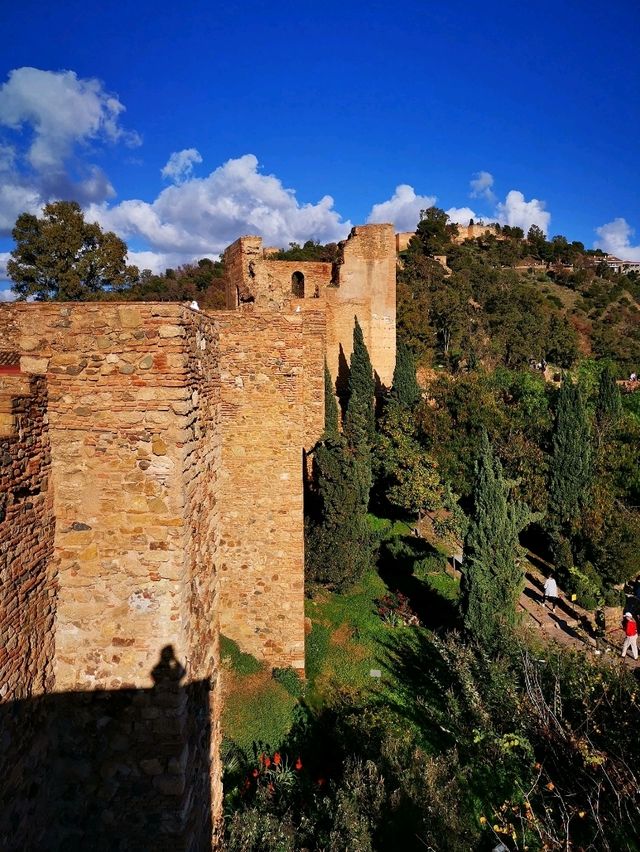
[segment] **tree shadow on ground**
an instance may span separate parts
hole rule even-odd
[[[415,572],[420,561],[437,553],[432,546],[422,539],[409,536],[402,536],[382,543],[379,556],[379,574],[391,592],[398,592],[407,596],[410,605],[422,624],[432,630],[452,629],[460,626],[458,610],[452,602],[444,597],[417,576]]]

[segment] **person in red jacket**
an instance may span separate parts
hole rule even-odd
[[[630,648],[633,656],[634,660],[638,659],[637,639],[638,631],[637,625],[632,613],[626,612],[623,617],[623,623],[625,634],[625,638],[622,649],[622,657],[624,658],[628,649]]]

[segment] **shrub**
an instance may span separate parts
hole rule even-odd
[[[586,609],[595,610],[602,596],[602,588],[601,579],[591,563],[585,562],[580,568],[573,566],[569,567],[566,583],[566,591],[571,594],[575,594],[579,604]]]
[[[622,607],[625,603],[626,597],[624,590],[613,588],[609,588],[605,590],[604,597],[604,602],[607,607],[614,607],[618,606]]]
[[[386,594],[383,598],[376,601],[377,611],[384,623],[393,627],[404,625],[418,626],[420,623],[418,616],[412,610],[407,596],[399,592]]]

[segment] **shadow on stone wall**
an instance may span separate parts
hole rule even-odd
[[[189,850],[207,852],[212,848],[210,753],[210,684],[206,680],[180,685],[185,673],[168,645],[151,673],[155,684],[151,689],[126,689],[57,693],[0,705],[0,848],[5,852],[42,852],[46,850],[96,850],[114,852],[141,850]]]

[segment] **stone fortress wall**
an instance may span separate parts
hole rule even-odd
[[[472,240],[487,235],[492,235],[499,240],[505,240],[504,236],[496,230],[496,225],[493,223],[470,223],[466,225],[458,224],[458,235],[452,238],[454,243],[460,245],[466,240]],[[395,235],[397,252],[402,252],[406,250],[412,237],[416,234],[414,230],[409,232],[400,232]]]
[[[334,264],[307,262],[286,262],[269,259],[270,249],[263,249],[261,238],[253,236],[241,237],[226,250],[224,257],[227,274],[227,308],[249,312],[257,309],[292,310],[301,305],[295,300],[314,301],[326,316],[326,357],[333,380],[339,383],[343,369],[341,361],[348,363],[352,351],[354,316],[358,317],[380,386],[390,387],[395,366],[396,282],[396,240],[392,224],[354,226],[347,240],[340,244],[338,261]]]
[[[86,801],[100,802],[98,814],[86,810],[86,829],[97,824],[106,838],[114,824],[129,826],[122,848],[136,848],[136,838],[155,838],[155,848],[204,849],[221,807],[219,632],[273,666],[290,666],[304,674],[304,585],[303,456],[316,444],[324,425],[324,358],[336,380],[351,351],[354,315],[359,317],[381,385],[390,385],[395,361],[395,243],[392,225],[356,227],[343,246],[339,265],[265,260],[259,237],[243,237],[227,250],[230,310],[205,314],[174,303],[17,303],[0,305],[0,560],[0,724],[6,734],[0,789],[0,847],[37,848],[44,832],[63,820],[50,794],[31,780],[56,765],[53,786],[74,811],[79,840],[83,828],[78,790],[90,781]],[[61,749],[78,757],[59,760]]]

